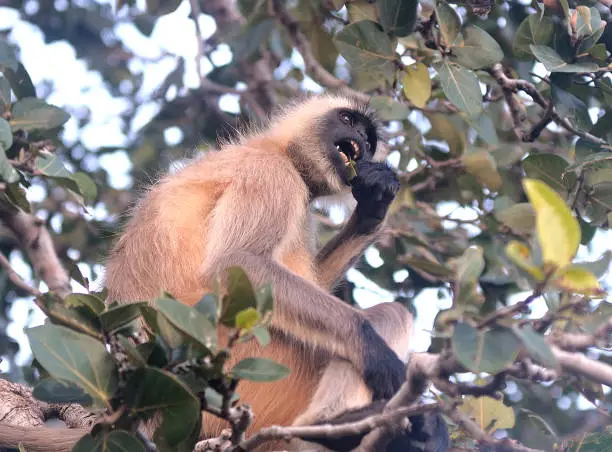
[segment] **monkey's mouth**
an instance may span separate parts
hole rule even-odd
[[[336,150],[339,152],[343,159],[344,163],[348,166],[351,162],[359,159],[360,155],[360,148],[357,142],[351,139],[346,139],[335,143]]]

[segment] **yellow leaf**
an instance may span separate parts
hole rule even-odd
[[[391,204],[389,208],[389,214],[391,215],[398,211],[403,207],[414,207],[415,203],[413,194],[409,186],[406,185],[401,187],[394,200]]]
[[[570,263],[576,254],[581,239],[581,230],[578,222],[561,196],[544,182],[534,179],[523,179],[523,185],[527,196],[536,213],[536,229],[544,263],[551,264],[559,268],[564,267]]]
[[[586,269],[574,265],[566,267],[560,275],[554,280],[554,284],[559,288],[563,290],[575,293],[579,293],[585,295],[602,295],[604,292],[597,279],[596,276]]]
[[[431,95],[431,81],[428,69],[424,64],[417,62],[405,68],[405,75],[403,79],[403,91],[407,99],[411,101],[416,106],[423,109]]]
[[[466,138],[464,135],[448,115],[437,113],[428,113],[426,116],[432,128],[427,132],[426,137],[433,140],[439,140],[447,142],[450,151],[453,157],[461,155],[466,145]]]
[[[466,170],[476,178],[478,182],[485,186],[492,191],[498,191],[502,186],[502,182],[501,177],[497,171],[496,164],[491,155],[486,151],[481,151],[464,155],[461,160]]]
[[[472,417],[481,429],[490,433],[498,429],[503,429],[512,428],[515,423],[515,415],[513,409],[503,404],[503,402],[488,396],[477,397],[467,396],[463,398],[463,404],[458,408],[463,412]]]
[[[531,258],[531,253],[528,247],[517,241],[513,240],[508,243],[505,250],[506,254],[511,261],[516,264],[516,265],[530,274],[538,281],[542,281],[544,279],[544,275],[541,269],[533,265]]]
[[[237,328],[246,330],[250,329],[256,325],[261,320],[261,316],[257,310],[252,307],[250,307],[241,311],[236,315],[236,319],[235,324]]]

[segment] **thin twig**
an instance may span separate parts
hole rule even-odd
[[[549,103],[538,90],[535,85],[527,81],[520,79],[511,79],[504,73],[502,65],[498,62],[489,71],[502,88],[512,114],[515,121],[514,110],[518,101],[514,98],[514,93],[520,90],[526,93],[541,107],[546,110],[549,106]],[[554,107],[551,115],[553,120],[571,133],[599,144],[606,144],[605,140],[603,140],[589,133],[578,130],[565,118],[560,116]],[[522,139],[522,131],[519,135]]]
[[[10,280],[18,287],[22,289],[28,293],[36,297],[40,296],[41,292],[37,289],[31,286],[24,281],[15,271],[12,267],[8,259],[2,254],[0,254],[0,266],[4,267],[8,274]]]

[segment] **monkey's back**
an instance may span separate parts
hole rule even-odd
[[[260,146],[257,150],[233,147],[210,153],[188,165],[179,172],[166,176],[150,189],[137,206],[122,235],[109,255],[105,277],[110,299],[125,302],[154,299],[163,289],[186,304],[194,305],[209,289],[202,281],[202,264],[206,259],[206,245],[209,240],[217,240],[209,236],[210,218],[220,198],[230,185],[241,181],[283,176],[270,174],[269,167],[291,168],[286,155],[272,149]],[[270,397],[268,384],[242,381],[237,391],[250,394],[247,401],[256,413],[270,413],[267,417],[256,415],[251,431],[272,424],[289,425],[308,403],[317,381],[317,371],[303,365],[317,352],[273,335],[272,342],[263,349],[253,340],[234,347],[230,365],[247,356],[259,356],[277,360],[292,369],[292,376],[274,384],[274,391],[291,397],[291,401],[278,397]],[[303,277],[314,280],[312,272],[312,257],[308,249],[299,245],[304,241],[297,237],[289,250],[278,256],[280,262]],[[206,437],[219,434],[228,424],[224,421],[206,414],[203,425]],[[283,209],[305,209],[303,197],[301,193]],[[218,331],[220,344],[226,343],[227,331],[221,326]],[[275,193],[252,193],[248,196],[273,196]],[[285,176],[291,182],[297,174]],[[296,230],[303,229],[305,225],[297,225]]]

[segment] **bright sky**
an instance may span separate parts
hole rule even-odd
[[[127,143],[118,114],[132,107],[127,100],[112,96],[106,88],[100,75],[88,68],[86,62],[76,59],[75,51],[67,41],[45,44],[41,32],[35,27],[21,20],[17,11],[0,6],[0,30],[12,29],[8,38],[21,46],[21,59],[37,87],[42,81],[53,81],[53,90],[47,101],[66,109],[75,117],[86,109],[91,111],[91,122],[79,131],[74,117],[67,122],[62,136],[69,145],[79,138],[88,149],[94,150],[104,146],[121,146]],[[142,58],[130,62],[130,71],[144,74],[144,82],[138,93],[137,113],[128,130],[128,137],[132,137],[157,113],[159,105],[146,99],[175,67],[177,57],[184,57],[186,67],[184,82],[188,88],[197,88],[195,25],[188,17],[190,10],[188,1],[184,0],[176,11],[159,19],[151,36],[147,38],[127,20],[114,26],[114,33],[133,53]],[[414,350],[426,350],[430,342],[429,331],[439,309],[448,308],[451,304],[449,299],[438,299],[437,290],[430,289],[422,292],[414,301],[418,314],[415,326]],[[30,350],[22,328],[41,324],[44,318],[41,312],[27,300],[21,299],[15,302],[10,312],[9,334],[19,341],[21,349],[18,360],[22,363],[30,359]],[[131,163],[126,153],[121,150],[99,158],[93,157],[86,161],[89,170],[93,170],[99,165],[110,173],[112,187],[129,188]],[[357,301],[365,307],[392,299],[391,295],[363,277],[357,270],[351,270],[348,275],[360,288],[356,292]],[[582,245],[578,254],[581,259],[596,259],[607,249],[611,249],[611,234],[598,232],[588,249]],[[474,218],[474,212],[468,209],[457,209],[455,204],[448,203],[439,208],[441,216],[453,212],[453,218]],[[10,257],[16,271],[27,281],[32,281],[31,271],[23,261],[19,252],[14,252]],[[210,56],[215,64],[223,64],[232,59],[228,47],[222,47]],[[201,16],[200,25],[205,38],[215,32],[215,23],[209,16]],[[222,98],[222,108],[228,111],[239,111],[235,96],[227,95]],[[180,142],[182,132],[177,128],[169,128],[165,134],[168,145]],[[44,198],[45,189],[36,185],[27,194],[32,201]],[[540,317],[546,309],[544,301],[532,303],[534,317]],[[382,263],[375,249],[367,251],[367,260],[376,266]],[[302,87],[316,92],[322,89],[307,76]],[[107,214],[102,206],[92,206],[93,217],[102,217]],[[204,74],[212,69],[211,62],[205,58],[201,61]],[[293,63],[303,68],[302,58],[294,52]],[[66,0],[55,0],[56,8],[66,8],[68,4]],[[39,6],[36,0],[30,0],[27,7],[33,12]],[[290,63],[277,68],[277,74],[290,70]],[[91,269],[85,265],[80,266],[85,276],[91,276]],[[133,89],[127,82],[121,89],[127,94]],[[421,120],[418,125],[426,130],[429,126],[426,120]],[[112,4],[114,0],[95,0],[102,4]],[[180,94],[172,89],[167,98]],[[540,64],[534,70],[539,73],[544,72]],[[84,291],[75,282],[74,291]],[[513,301],[520,301],[525,295],[515,296]],[[611,284],[612,278],[609,274],[604,282]],[[397,275],[400,280],[406,277],[405,273]],[[397,162],[397,156],[391,156],[390,160]],[[5,370],[0,362],[0,371]],[[162,56],[166,53],[176,56]]]

